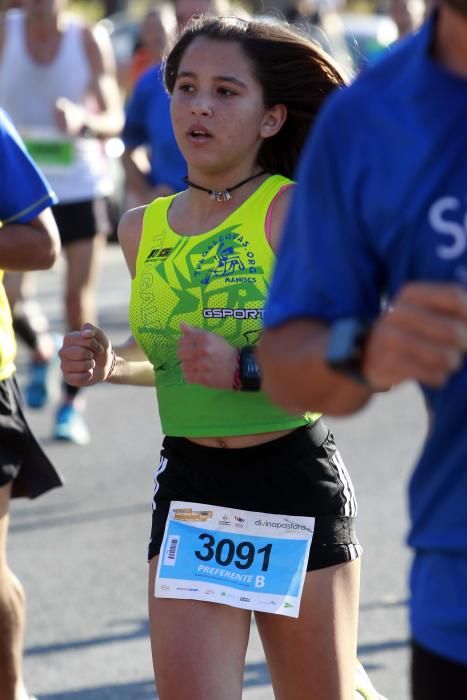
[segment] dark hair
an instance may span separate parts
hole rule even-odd
[[[255,76],[262,87],[264,103],[268,107],[281,103],[287,107],[287,119],[279,132],[274,136],[263,141],[258,156],[258,163],[266,172],[292,177],[306,137],[324,100],[335,89],[346,84],[343,75],[332,59],[306,36],[275,20],[246,20],[230,17],[214,17],[205,15],[191,20],[166,58],[164,79],[168,92],[172,94],[183,55],[190,44],[199,37],[223,41],[233,41],[240,45],[251,62]]]

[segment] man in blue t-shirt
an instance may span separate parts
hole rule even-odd
[[[183,180],[187,173],[186,162],[179,149],[173,131],[170,112],[170,97],[164,85],[163,72],[163,64],[158,64],[145,72],[138,81],[126,107],[125,123],[122,136],[125,148],[122,160],[126,176],[127,188],[133,199],[130,205],[135,206],[146,204],[158,197],[169,195],[187,188]],[[177,24],[177,31],[180,33],[192,17],[212,12],[218,15],[225,14],[229,7],[229,2],[220,0],[174,0],[174,7]],[[137,153],[141,146],[146,148],[150,164],[144,163],[141,152]]]
[[[275,401],[296,412],[308,408],[336,415],[351,413],[364,406],[373,393],[411,379],[419,382],[431,414],[431,430],[411,480],[409,490],[411,525],[409,541],[415,553],[411,577],[412,678],[414,699],[425,700],[466,696],[467,682],[467,375],[467,3],[463,0],[444,0],[418,34],[403,41],[387,58],[326,104],[304,153],[265,316],[266,331],[260,347],[265,389]]]
[[[7,566],[6,547],[10,500],[12,496],[35,497],[61,484],[60,478],[32,434],[23,414],[17,385],[14,379],[14,366],[15,346],[11,317],[2,281],[3,270],[39,270],[51,267],[57,258],[60,248],[59,237],[50,206],[56,202],[55,196],[31,160],[11,123],[0,109],[0,177],[2,184],[0,191],[0,631],[0,697],[28,700],[22,679],[20,652],[24,633],[25,602],[23,588]]]
[[[144,204],[159,196],[165,196],[184,189],[183,177],[187,174],[186,163],[177,145],[173,131],[170,115],[170,98],[164,86],[162,65],[160,64],[147,70],[137,82],[126,109],[125,124],[122,136],[125,147],[123,162],[127,178],[127,185],[134,198],[134,205]],[[147,147],[150,167],[147,175],[140,167],[134,151],[142,146]]]

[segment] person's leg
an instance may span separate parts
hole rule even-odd
[[[156,684],[160,700],[172,700],[188,697],[192,700],[241,700],[245,658],[250,628],[250,612],[221,604],[196,601],[155,598],[154,593],[154,583],[158,556],[150,561],[148,596],[152,653]]]
[[[95,323],[97,318],[95,298],[95,290],[100,262],[106,239],[101,234],[94,237],[73,241],[64,247],[67,270],[65,285],[65,302],[66,322],[69,330],[78,330],[84,322]]]
[[[96,323],[96,314],[95,291],[101,255],[105,244],[105,236],[97,235],[92,238],[74,240],[63,247],[66,263],[65,302],[66,323],[69,330],[78,330],[85,322]],[[82,413],[84,406],[80,393],[77,388],[64,384],[62,402],[57,414],[54,434],[54,438],[70,441],[79,444],[88,444],[90,437]]]
[[[352,700],[354,696],[354,673],[356,653],[359,595],[360,563],[360,559],[309,572],[306,576],[298,619],[264,613],[256,613],[256,619],[269,667],[276,700]]]
[[[25,597],[23,589],[20,583],[9,568],[7,562],[6,547],[9,517],[9,510],[12,482],[0,487],[0,690],[0,696],[2,700],[17,700],[25,695],[22,679],[22,656],[25,619]]]
[[[8,271],[4,277],[4,284],[11,310],[14,330],[16,334],[30,350],[30,361],[28,371],[28,379],[25,389],[25,396],[28,406],[32,408],[40,408],[45,405],[51,394],[51,379],[54,362],[58,357],[57,339],[49,333],[49,324],[36,299],[36,292],[31,273]]]
[[[413,700],[435,700],[466,697],[467,692],[467,665],[462,665],[433,653],[413,641],[412,642],[411,680]]]

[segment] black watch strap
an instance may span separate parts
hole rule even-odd
[[[239,365],[240,391],[259,391],[261,387],[261,375],[259,365],[256,356],[255,346],[251,345],[247,345],[240,349]]]
[[[344,318],[336,321],[331,325],[328,343],[325,356],[325,359],[330,368],[347,376],[360,384],[368,386],[368,382],[365,377],[362,371],[362,364],[365,345],[372,326],[370,322],[356,318]]]

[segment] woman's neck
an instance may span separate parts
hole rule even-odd
[[[184,192],[176,197],[169,210],[169,223],[176,232],[182,235],[195,235],[212,229],[220,224],[246,201],[261,185],[269,175],[265,173],[259,177],[252,180],[239,189],[232,192],[230,200],[220,201],[211,199],[208,193],[190,187]]]
[[[440,8],[436,26],[433,49],[435,58],[449,71],[463,78],[467,79],[467,17],[449,7],[443,3]]]

